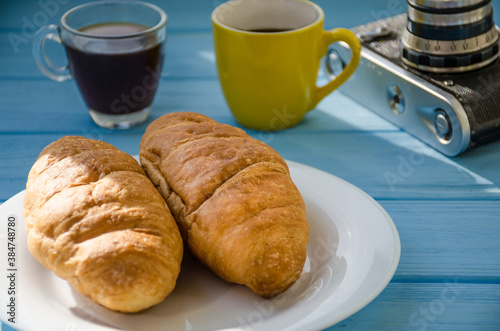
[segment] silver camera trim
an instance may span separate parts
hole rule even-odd
[[[454,156],[466,151],[470,143],[471,133],[468,118],[462,104],[452,95],[406,70],[364,46],[362,47],[360,64],[354,73],[339,89],[344,94],[423,141],[444,154],[450,156]],[[346,44],[340,42],[332,45],[325,62],[327,71],[332,76],[336,76],[344,63],[348,63],[351,56],[350,51]],[[444,84],[454,84],[450,80]]]

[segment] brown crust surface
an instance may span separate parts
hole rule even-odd
[[[246,285],[262,297],[271,297],[286,290],[300,277],[306,258],[306,248],[309,232],[303,199],[291,179],[287,165],[280,155],[266,144],[252,138],[240,129],[219,123],[205,116],[189,112],[166,114],[149,125],[141,141],[140,161],[147,174],[166,200],[191,251],[214,272],[227,281]]]
[[[77,290],[101,305],[113,310],[125,312],[135,312],[143,310],[162,301],[174,288],[179,271],[183,252],[182,239],[168,207],[134,158],[104,142],[78,137],[68,136],[55,141],[43,150],[29,173],[24,203],[24,212],[28,236],[28,247],[31,253],[41,264],[69,282]]]

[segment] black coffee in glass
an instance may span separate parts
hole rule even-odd
[[[88,107],[95,112],[107,114],[128,114],[143,110],[152,104],[158,86],[163,60],[162,44],[140,47],[136,47],[131,51],[113,51],[113,38],[108,44],[105,38],[99,50],[86,51],[84,47],[77,48],[69,45],[65,45],[66,51],[73,76]],[[95,36],[110,37],[136,34],[148,29],[147,26],[129,23],[106,23],[86,27],[78,30],[84,33]]]

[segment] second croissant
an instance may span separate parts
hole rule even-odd
[[[141,141],[140,160],[147,174],[165,199],[191,252],[215,273],[227,281],[245,285],[261,296],[269,298],[285,291],[300,277],[306,258],[306,247],[309,237],[309,229],[306,218],[305,205],[300,193],[292,181],[287,165],[281,156],[269,146],[249,136],[240,129],[217,122],[203,115],[190,112],[181,112],[164,115],[149,125]]]

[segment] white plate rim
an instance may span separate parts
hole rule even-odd
[[[392,252],[393,256],[392,261],[383,278],[362,300],[356,303],[355,307],[338,314],[331,315],[332,312],[327,309],[319,310],[311,314],[302,321],[301,325],[288,327],[287,330],[304,330],[303,326],[309,330],[313,330],[327,328],[345,319],[354,314],[363,308],[376,298],[386,287],[395,273],[399,263],[401,252],[400,238],[396,226],[391,218],[384,208],[371,197],[359,188],[342,179],[324,171],[299,163],[287,160],[294,181],[297,181],[294,177],[297,172],[304,171],[312,172],[326,181],[330,181],[342,186],[358,195],[368,203],[374,207],[391,231],[393,242]],[[11,205],[9,201],[17,199],[24,194],[23,190],[0,206],[0,211],[4,211],[2,207]],[[3,240],[5,235],[3,227],[0,231]],[[2,323],[5,323],[5,317],[2,313]],[[16,328],[16,324],[6,323],[10,325]],[[0,291],[5,292],[5,290],[0,288]]]
[[[377,287],[372,289],[370,295],[367,295],[364,300],[359,302],[356,307],[336,316],[333,318],[329,317],[327,313],[308,324],[311,330],[322,329],[333,326],[358,312],[370,303],[385,289],[392,279],[399,265],[401,254],[401,245],[399,233],[395,224],[391,217],[383,207],[369,195],[359,188],[345,180],[325,171],[303,164],[294,161],[286,160],[289,166],[293,176],[293,170],[301,168],[311,171],[325,178],[336,182],[355,192],[365,199],[365,201],[369,203],[376,208],[382,218],[384,218],[392,233],[394,244],[393,251],[394,255],[390,267],[387,272],[383,281],[381,281]],[[298,331],[300,329],[292,329]]]

